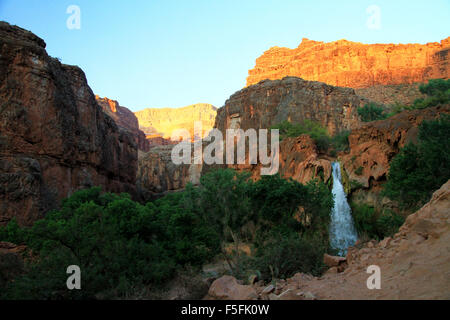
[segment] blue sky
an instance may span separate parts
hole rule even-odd
[[[408,1],[398,0],[383,1],[379,0],[337,1],[316,0],[312,1],[292,0],[149,0],[145,1],[87,0],[0,0],[0,19],[32,31],[46,41],[48,54],[61,58],[63,63],[77,65],[85,71],[89,84],[95,93],[114,99],[134,111],[150,107],[179,107],[199,102],[211,103],[220,108],[230,95],[244,87],[249,69],[254,67],[256,58],[272,46],[297,47],[303,37],[320,41],[331,41],[343,39],[368,43],[422,43],[438,41],[450,35],[450,0]],[[81,10],[81,30],[69,30],[65,24],[70,15],[65,12],[69,5],[78,5]],[[370,15],[365,11],[369,5],[377,5],[381,11],[381,28],[376,30],[369,29],[365,24]]]

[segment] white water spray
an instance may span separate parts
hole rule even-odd
[[[341,172],[339,162],[332,162],[332,168],[333,182],[332,193],[334,196],[334,206],[331,213],[330,234],[330,238],[331,246],[339,251],[339,255],[345,255],[348,247],[353,246],[357,240],[357,233],[352,219],[351,210],[347,200],[341,180]]]

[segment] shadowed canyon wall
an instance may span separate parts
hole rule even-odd
[[[61,64],[58,60],[50,57],[45,50],[45,42],[30,32],[0,21],[0,223],[4,224],[14,217],[23,225],[30,224],[50,209],[57,207],[60,201],[78,189],[98,185],[109,191],[134,193],[137,167],[137,145],[129,132],[121,129],[110,116],[106,115],[98,104],[82,70],[78,67]]]
[[[146,152],[150,149],[150,144],[145,135],[144,132],[139,129],[139,124],[137,119],[133,112],[126,108],[119,105],[119,103],[106,97],[102,98],[96,95],[96,101],[110,117],[114,119],[117,125],[123,129],[129,131],[134,138],[139,150]]]

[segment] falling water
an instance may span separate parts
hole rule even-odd
[[[330,238],[331,246],[339,251],[339,255],[345,255],[348,247],[354,245],[357,240],[357,233],[353,223],[351,212],[341,180],[341,174],[339,162],[333,162],[332,165],[333,185],[332,192],[334,196],[334,206],[331,213],[330,234]]]

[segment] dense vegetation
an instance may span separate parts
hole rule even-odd
[[[391,162],[388,176],[388,180],[385,186],[384,193],[390,198],[398,201],[400,206],[407,208],[416,209],[425,203],[430,199],[432,192],[436,190],[450,178],[450,152],[449,148],[450,134],[450,115],[442,114],[440,119],[432,121],[424,121],[419,127],[418,144],[407,144]]]
[[[243,280],[251,273],[259,274],[264,280],[270,280],[274,277],[290,276],[295,272],[321,273],[323,269],[322,261],[323,253],[328,250],[328,233],[329,213],[333,203],[331,193],[323,183],[313,181],[306,185],[276,176],[263,176],[257,183],[251,180],[248,173],[239,173],[228,169],[213,171],[203,176],[199,188],[188,185],[185,191],[168,195],[155,201],[143,205],[131,200],[128,194],[102,193],[98,187],[76,192],[62,203],[61,209],[50,212],[30,228],[21,228],[13,221],[4,228],[0,228],[0,241],[9,241],[18,244],[26,244],[29,250],[23,272],[12,281],[4,279],[0,283],[0,297],[24,299],[95,298],[123,297],[142,287],[157,288],[172,278],[177,270],[187,267],[200,269],[205,263],[219,257],[228,261],[232,273]],[[69,291],[66,287],[66,268],[70,265],[79,265],[82,273],[82,290]],[[253,247],[253,255],[245,256],[239,248],[244,243]],[[0,271],[0,277],[6,272]]]
[[[404,218],[401,216],[390,210],[386,209],[381,212],[377,212],[374,207],[364,204],[358,204],[352,203],[351,205],[353,218],[360,240],[364,241],[366,239],[384,239],[385,237],[392,236],[397,232],[399,228],[404,222]]]
[[[374,103],[370,103],[357,110],[360,116],[362,121],[367,122],[386,119],[405,110],[409,110],[422,109],[436,106],[442,104],[450,104],[450,79],[446,80],[440,79],[432,79],[426,84],[419,85],[420,92],[427,96],[424,98],[416,99],[412,105],[403,105],[397,103],[388,107],[381,106]]]
[[[318,123],[306,119],[301,123],[292,123],[288,121],[284,121],[271,127],[271,129],[278,129],[280,134],[280,139],[282,140],[289,137],[297,137],[304,134],[308,135],[314,140],[319,152],[325,153],[329,151],[333,153],[340,151],[344,151],[348,149],[348,137],[351,131],[343,131],[332,137],[329,136],[326,129]]]

